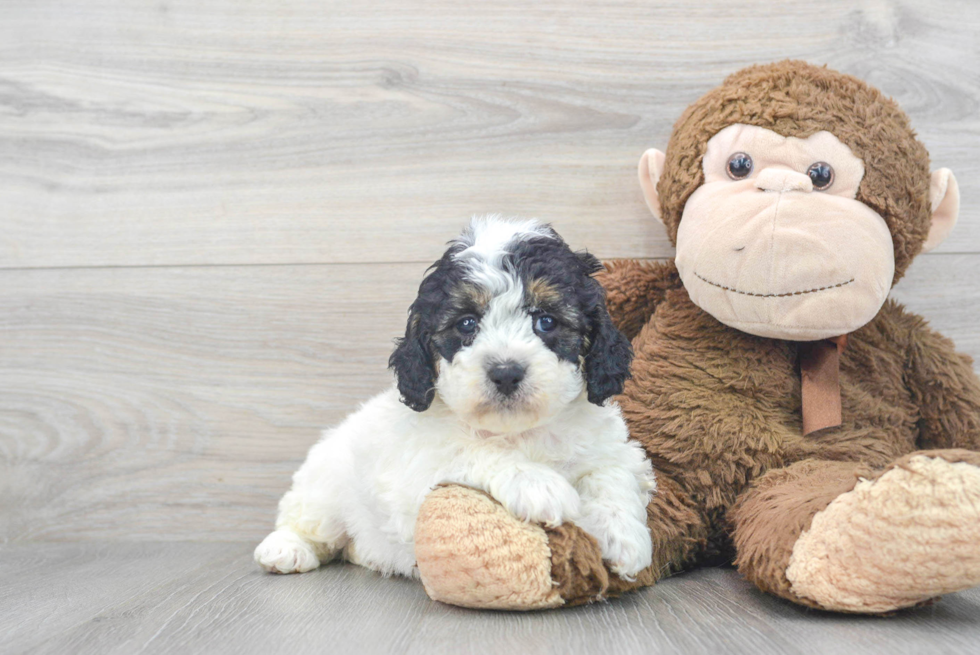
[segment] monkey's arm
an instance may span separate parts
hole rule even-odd
[[[957,352],[951,340],[927,327],[923,319],[916,317],[910,336],[907,371],[907,383],[920,412],[918,446],[923,449],[938,448],[964,448],[980,451],[980,383],[974,371],[972,358]]]
[[[707,542],[709,522],[702,509],[667,475],[657,473],[657,489],[645,510],[652,543],[652,563],[631,579],[622,579],[608,569],[597,540],[571,521],[550,529],[520,520],[482,491],[455,485],[436,487],[420,507],[415,534],[415,550],[420,576],[430,597],[449,604],[485,609],[526,610],[578,605],[653,584],[659,579],[688,565]]]
[[[614,325],[631,340],[640,332],[668,291],[682,286],[678,273],[673,260],[659,261],[613,260],[604,263],[606,269],[599,272],[596,277],[605,289],[607,296],[607,306]]]

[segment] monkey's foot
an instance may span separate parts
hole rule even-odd
[[[915,452],[900,460],[874,480],[861,480],[852,491],[842,494],[814,517],[810,528],[796,541],[786,574],[795,594],[813,601],[824,609],[849,612],[883,613],[918,604],[938,596],[980,584],[980,453],[961,450]]]
[[[441,602],[472,608],[525,610],[557,607],[565,603],[552,581],[552,563],[547,533],[540,526],[520,521],[485,493],[470,488],[453,485],[438,488],[430,493],[422,506],[416,523],[415,546],[417,563],[422,581],[429,596]]]

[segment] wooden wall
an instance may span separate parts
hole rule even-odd
[[[672,123],[685,106],[742,65],[791,57],[822,63],[866,79],[896,98],[910,114],[935,163],[955,170],[964,200],[960,224],[939,251],[919,258],[894,293],[977,357],[980,347],[980,3],[967,0],[704,1],[384,2],[101,0],[82,2],[8,0],[0,18],[0,541],[96,539],[119,540],[255,540],[271,526],[275,502],[321,427],[331,424],[389,383],[386,360],[423,271],[473,213],[532,215],[551,222],[573,244],[605,257],[671,257],[671,246],[645,209],[635,177],[635,162],[646,147],[665,145]]]

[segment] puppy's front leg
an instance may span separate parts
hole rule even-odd
[[[546,466],[512,454],[508,456],[486,456],[475,462],[458,481],[485,490],[513,514],[522,520],[544,524],[549,527],[555,527],[567,520],[576,520],[580,514],[581,501],[578,492],[561,474]]]
[[[488,492],[514,515],[526,521],[540,523],[548,527],[555,527],[566,521],[573,521],[579,518],[581,510],[581,500],[579,494],[567,480],[552,469],[539,464],[523,464],[513,471],[501,471],[490,480]]]
[[[621,577],[631,579],[652,562],[652,543],[646,519],[646,509],[655,486],[653,471],[645,457],[636,457],[634,453],[624,452],[622,458],[593,460],[594,465],[581,477],[576,485],[582,500],[581,518],[576,523],[598,541],[604,559],[608,562],[612,571]]]

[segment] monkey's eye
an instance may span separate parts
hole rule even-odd
[[[535,331],[542,333],[547,333],[553,331],[557,326],[557,322],[554,317],[547,315],[541,315],[535,320],[534,327]]]
[[[834,180],[834,170],[827,162],[818,162],[813,164],[808,168],[807,173],[812,182],[814,189],[819,190],[824,190],[831,186]]]
[[[470,335],[476,332],[478,325],[478,319],[473,316],[465,316],[457,321],[455,327],[461,334]]]
[[[746,177],[751,173],[753,163],[751,157],[747,154],[743,152],[739,152],[732,155],[729,159],[727,165],[727,174],[733,179],[742,179]]]

